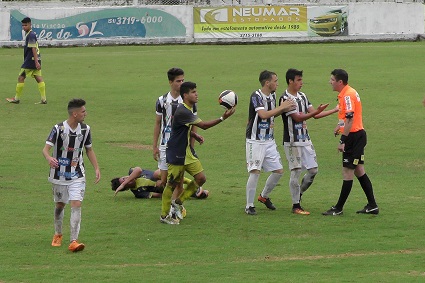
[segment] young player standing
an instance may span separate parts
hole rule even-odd
[[[180,88],[180,93],[183,99],[183,103],[178,106],[175,112],[170,138],[167,143],[166,156],[168,166],[167,183],[162,196],[162,207],[160,221],[167,224],[179,224],[179,220],[172,218],[169,214],[171,204],[178,211],[180,205],[201,187],[206,181],[206,177],[201,163],[198,158],[190,141],[193,136],[192,127],[195,126],[204,130],[208,129],[220,123],[235,113],[235,108],[230,109],[225,111],[222,117],[209,121],[202,121],[194,112],[194,107],[198,100],[198,94],[196,84],[192,82],[184,82]],[[182,187],[185,171],[195,178],[189,183],[181,196],[174,201],[171,200],[172,194],[176,187]]]
[[[168,168],[166,160],[166,147],[171,134],[171,128],[174,115],[178,105],[183,102],[183,100],[180,94],[180,87],[184,80],[184,71],[180,68],[172,68],[167,71],[167,75],[170,87],[170,91],[167,93],[159,97],[156,102],[156,116],[154,128],[153,145],[153,157],[158,163],[158,167],[161,172],[161,187],[165,187],[167,180],[167,172]],[[173,194],[173,200],[177,198],[183,191],[183,187],[177,187]],[[195,130],[193,130],[195,139],[202,143],[203,141],[203,136],[197,135]],[[182,219],[186,212],[183,206],[181,207],[182,213],[177,212],[177,217]],[[193,106],[195,116],[197,113],[196,105]]]
[[[89,126],[83,123],[87,114],[85,106],[86,102],[81,99],[73,99],[68,104],[68,112],[69,116],[67,120],[57,124],[52,128],[42,152],[50,167],[49,181],[52,183],[53,197],[56,204],[54,212],[54,221],[55,233],[52,242],[52,246],[61,246],[62,240],[62,229],[65,205],[69,202],[71,206],[70,227],[70,244],[68,248],[70,251],[75,252],[83,250],[85,245],[78,242],[81,219],[81,207],[84,196],[86,184],[83,156],[84,148],[89,159],[95,170],[96,179],[95,183],[99,182],[101,176],[100,171],[95,153],[92,147],[91,131]],[[53,152],[51,156],[49,152],[53,146]]]
[[[302,215],[309,215],[310,213],[302,208],[300,204],[300,197],[311,185],[318,171],[318,167],[316,153],[308,132],[306,121],[311,118],[321,118],[332,114],[338,112],[338,107],[327,111],[323,111],[329,104],[320,104],[317,110],[315,109],[304,93],[300,91],[303,85],[303,72],[292,68],[287,70],[286,75],[287,88],[280,98],[279,104],[287,100],[291,100],[296,102],[296,109],[282,113],[282,118],[284,126],[283,137],[283,142],[285,154],[287,159],[290,172],[289,186],[292,198],[292,213]],[[304,175],[300,184],[299,180],[303,169],[307,173]]]
[[[284,102],[278,107],[276,107],[276,96],[275,92],[278,85],[278,78],[276,73],[265,70],[259,74],[259,80],[261,88],[253,92],[250,98],[248,123],[246,130],[246,164],[249,175],[246,187],[246,202],[245,213],[249,215],[256,215],[254,200],[261,169],[267,172],[272,172],[267,179],[266,183],[262,192],[257,199],[266,205],[266,207],[272,210],[276,209],[269,197],[269,195],[275,187],[283,174],[283,169],[280,155],[277,149],[274,137],[274,117],[284,112],[294,109],[295,105],[292,101],[288,100]]]
[[[337,150],[342,153],[342,166],[343,182],[338,202],[328,210],[322,213],[324,215],[330,215],[334,216],[343,214],[343,207],[351,191],[353,183],[354,176],[356,176],[368,200],[368,204],[362,209],[356,212],[363,214],[379,214],[379,209],[375,200],[372,184],[368,176],[365,171],[364,164],[364,149],[367,143],[367,136],[363,126],[362,117],[362,106],[359,95],[356,90],[348,85],[348,73],[344,70],[340,69],[334,69],[331,73],[330,83],[333,90],[338,92],[339,114],[338,113],[339,122],[334,131],[335,135],[341,134],[341,136]]]
[[[38,43],[36,34],[32,30],[31,19],[27,17],[21,21],[22,27],[25,32],[24,61],[21,67],[18,78],[18,82],[16,88],[16,93],[14,98],[6,98],[7,101],[11,103],[18,104],[20,103],[20,97],[23,92],[25,79],[29,76],[35,78],[41,98],[41,101],[35,104],[47,104],[46,96],[45,91],[45,83],[42,76],[41,69],[41,57]]]

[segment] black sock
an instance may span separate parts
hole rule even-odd
[[[301,209],[300,203],[296,203],[298,204],[293,204],[293,205],[292,209],[299,208]]]
[[[367,198],[369,206],[375,207],[377,206],[374,195],[373,190],[372,184],[369,178],[366,173],[362,176],[357,178]]]
[[[338,202],[335,206],[337,209],[342,210],[345,203],[351,191],[353,180],[344,180],[343,183],[341,190],[340,196]]]

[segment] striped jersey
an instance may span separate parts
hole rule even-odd
[[[170,137],[171,133],[171,129],[173,117],[178,105],[183,102],[181,95],[175,100],[169,92],[157,98],[156,107],[156,115],[162,116],[161,129],[160,133],[161,133],[160,145],[166,145]],[[196,104],[194,107],[194,112],[196,115]]]
[[[47,144],[53,147],[52,157],[58,160],[59,168],[50,168],[49,181],[54,184],[66,185],[76,180],[81,181],[85,181],[85,171],[83,159],[83,149],[92,147],[92,142],[90,128],[87,124],[79,123],[76,129],[72,130],[66,121],[54,125],[46,141]]]
[[[294,113],[299,113],[308,114],[308,108],[312,107],[312,105],[305,94],[301,92],[297,92],[297,96],[295,96],[286,91],[281,96],[279,101],[279,105],[286,100],[290,99],[296,101],[296,108],[291,111],[282,113],[282,118],[284,126],[283,139],[283,144],[285,145],[300,146],[311,145],[311,141],[308,132],[307,125],[306,121],[298,122],[294,121],[290,115]]]
[[[257,111],[264,109],[264,110],[268,111],[276,108],[276,93],[271,93],[270,95],[266,95],[261,92],[261,89],[258,89],[251,94],[249,108],[249,114],[248,123],[246,129],[246,140],[263,141],[270,141],[274,140],[274,117],[266,119],[261,119],[259,116]]]

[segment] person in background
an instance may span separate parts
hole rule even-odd
[[[18,82],[16,86],[16,93],[14,98],[5,98],[9,103],[20,104],[20,98],[23,92],[25,79],[29,76],[33,77],[36,81],[41,98],[40,102],[35,104],[47,104],[45,89],[45,83],[42,76],[41,67],[41,58],[39,46],[35,32],[32,29],[31,19],[27,17],[21,21],[22,25],[22,28],[25,33],[24,58],[24,61],[21,67],[18,77]]]

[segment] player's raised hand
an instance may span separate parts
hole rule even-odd
[[[232,115],[233,115],[236,109],[235,105],[234,107],[230,108],[231,109],[226,110],[222,116],[224,120],[231,116]]]
[[[329,105],[329,103],[325,104],[320,104],[317,109],[321,111],[322,111],[328,107]]]

